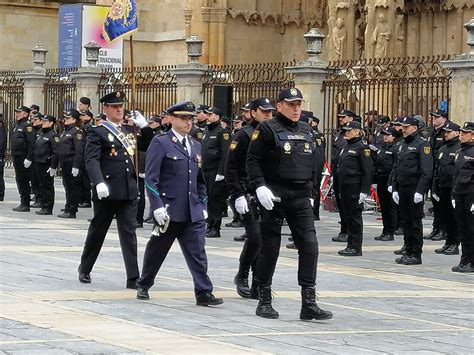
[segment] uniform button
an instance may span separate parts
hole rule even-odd
[[[128,160],[124,161],[127,163],[128,163]]]
[[[189,169],[189,173],[192,173],[191,169],[190,171]]]
[[[129,168],[127,168],[126,170],[128,173],[129,169]]]
[[[189,196],[191,193],[192,192],[188,192]]]
[[[190,179],[189,184],[192,184],[192,181]]]

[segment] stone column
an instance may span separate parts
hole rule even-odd
[[[38,45],[32,49],[33,55],[33,60],[35,67],[30,71],[18,75],[24,82],[23,105],[29,106],[32,104],[36,104],[42,107],[44,102],[44,85],[47,80],[46,74],[46,70],[44,69],[44,65],[46,61],[46,53],[48,52],[42,45]]]
[[[470,48],[469,52],[457,56],[452,60],[440,62],[446,68],[452,70],[452,76],[450,92],[449,116],[451,120],[461,125],[466,121],[471,121],[474,116],[474,18],[471,18],[469,22],[464,25],[468,32],[467,43]]]
[[[91,100],[91,112],[96,110],[93,108],[98,108],[99,99],[98,88],[102,72],[101,68],[97,66],[100,46],[94,42],[90,42],[83,46],[86,50],[86,59],[88,63],[88,67],[81,67],[73,74],[76,82],[77,98],[84,97],[89,97]]]

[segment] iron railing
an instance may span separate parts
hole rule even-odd
[[[59,119],[62,117],[64,111],[78,107],[77,106],[77,98],[76,83],[74,75],[78,68],[57,68],[55,69],[48,69],[46,72],[46,77],[47,79],[44,85],[44,107],[40,109],[41,113],[52,115]]]

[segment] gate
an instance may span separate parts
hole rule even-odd
[[[62,116],[64,111],[78,107],[77,106],[77,95],[75,78],[73,74],[78,68],[60,68],[56,69],[48,69],[46,72],[47,81],[44,85],[44,107],[40,110],[45,114],[53,115],[59,120]]]

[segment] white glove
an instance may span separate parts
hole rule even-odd
[[[169,217],[164,206],[153,211],[153,214],[155,219],[159,225],[165,225],[166,220],[170,218]]]
[[[145,173],[139,173],[139,177],[143,179],[145,178]]]
[[[456,204],[454,198],[453,200],[452,198],[451,203],[454,209],[455,207],[456,209]],[[472,212],[472,207],[471,210]]]
[[[398,205],[399,205],[399,195],[397,191],[396,191],[392,193],[392,198],[394,202]]]
[[[390,193],[392,193],[393,189],[394,188],[390,185],[389,187],[388,185],[387,191]]]
[[[270,189],[269,189],[265,186],[260,186],[256,191],[257,197],[259,201],[266,210],[272,210],[274,206],[273,199],[274,201],[275,197],[271,191]]]
[[[54,177],[56,173],[56,169],[54,169],[50,167],[50,168],[47,169],[46,173],[47,173],[51,176],[49,177]]]
[[[109,190],[106,184],[104,183],[100,183],[96,185],[96,189],[99,200],[100,200],[109,196]]]
[[[367,197],[367,194],[363,193],[360,193],[359,196],[358,204],[362,204]]]
[[[225,178],[225,176],[223,175],[217,174],[215,178],[215,182],[223,181]]]
[[[26,169],[30,167],[32,163],[33,162],[27,159],[25,159],[23,163],[24,164],[24,168],[26,168]]]
[[[72,168],[72,171],[71,172],[73,177],[77,177],[79,174],[79,169],[77,168]]]
[[[203,210],[203,213],[204,219],[208,219],[208,214],[207,210]]]
[[[148,123],[144,116],[138,111],[134,110],[136,111],[132,111],[132,114],[131,119],[134,123],[136,125],[141,128],[147,127],[148,125]]]
[[[423,201],[423,195],[419,193],[415,193],[414,198],[414,202],[415,204],[419,203]]]
[[[432,198],[436,201],[439,202],[440,201],[440,197],[438,195],[434,194],[432,194]]]
[[[470,212],[474,212],[474,202],[472,205],[471,203]]]
[[[314,207],[314,199],[313,198],[309,198],[311,206]]]
[[[245,197],[243,196],[241,196],[235,200],[235,208],[238,213],[243,215],[249,212],[249,209],[247,201]]]

